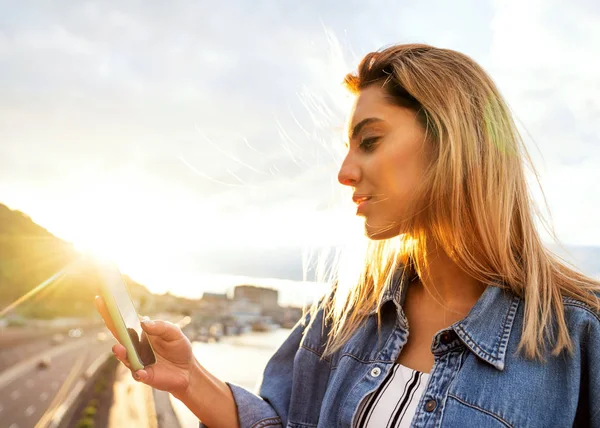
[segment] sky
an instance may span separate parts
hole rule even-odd
[[[538,170],[555,230],[562,243],[600,247],[600,190],[600,5],[593,0],[423,1],[315,1],[292,2],[231,0],[223,2],[62,1],[0,2],[0,202],[22,211],[51,232],[82,247],[112,255],[124,271],[154,291],[197,297],[204,291],[220,291],[241,281],[279,287],[283,301],[293,301],[306,291],[321,287],[303,281],[303,257],[313,248],[346,242],[357,226],[349,194],[336,180],[343,154],[343,128],[352,100],[340,85],[344,75],[354,70],[362,55],[393,43],[420,42],[464,52],[483,66],[495,80],[514,113]],[[539,191],[534,191],[537,202],[544,203]]]

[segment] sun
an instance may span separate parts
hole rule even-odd
[[[103,260],[110,260],[116,262],[115,257],[116,255],[114,251],[111,246],[101,242],[92,240],[88,238],[74,240],[73,244],[77,252],[83,256],[86,257]]]
[[[132,248],[129,236],[113,224],[102,227],[92,220],[98,219],[89,219],[85,222],[80,222],[71,226],[71,230],[72,242],[77,252],[83,257],[93,259],[113,262],[121,268],[131,263],[131,258],[126,254],[137,254]]]
[[[157,241],[152,239],[156,226],[149,215],[152,201],[143,199],[138,196],[148,194],[148,190],[141,190],[133,186],[130,180],[112,180],[106,179],[86,186],[71,196],[69,203],[63,203],[62,211],[53,221],[56,230],[60,232],[60,236],[72,243],[80,254],[114,262],[121,268],[147,266],[148,262],[143,262],[150,252],[149,243],[161,245]]]

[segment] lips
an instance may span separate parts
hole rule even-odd
[[[368,195],[360,194],[357,194],[353,195],[352,199],[355,204],[359,205],[363,202],[370,200],[372,197]]]

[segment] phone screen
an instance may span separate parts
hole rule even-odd
[[[104,264],[101,267],[103,279],[110,292],[114,298],[119,312],[130,336],[139,359],[144,366],[150,365],[156,363],[156,357],[151,347],[146,334],[142,329],[139,317],[130,296],[125,283],[117,267]]]

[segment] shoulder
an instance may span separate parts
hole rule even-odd
[[[565,318],[569,332],[572,336],[579,337],[586,341],[592,338],[600,344],[600,311],[588,303],[581,300],[570,297],[563,297]],[[597,293],[598,298],[600,298],[600,293]]]
[[[596,322],[600,323],[600,310],[599,310],[588,303],[581,300],[570,297],[563,297],[563,302],[565,309],[565,314],[575,315],[583,319],[595,320]],[[600,298],[600,291],[596,295],[599,300]]]

